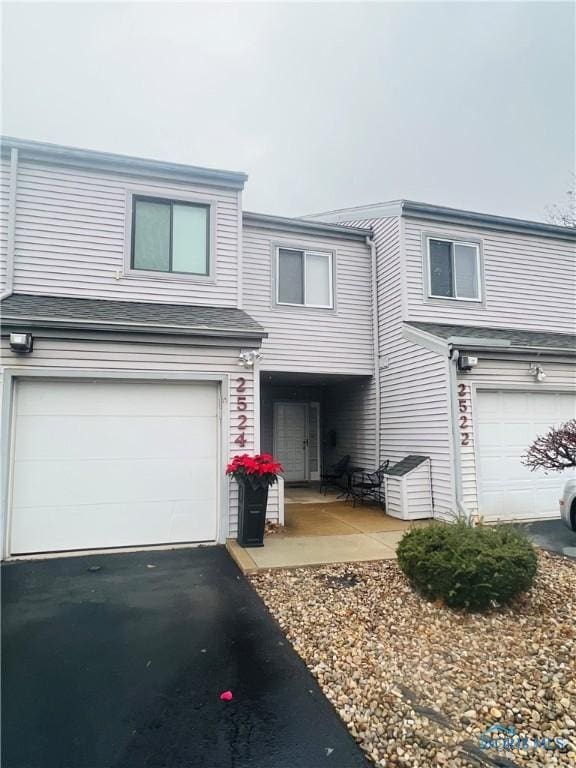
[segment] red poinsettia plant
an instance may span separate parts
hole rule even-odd
[[[234,456],[226,469],[226,474],[233,477],[240,482],[248,481],[253,487],[268,487],[274,484],[277,480],[278,476],[283,470],[282,465],[274,460],[270,454],[260,454],[252,456],[244,454]]]

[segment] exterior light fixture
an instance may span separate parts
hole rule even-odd
[[[466,355],[458,357],[458,369],[461,371],[469,371],[473,368],[478,364],[478,357]]]
[[[238,365],[245,368],[250,368],[254,366],[256,362],[259,362],[263,357],[262,353],[257,350],[252,350],[248,351],[241,351],[238,360]]]
[[[33,346],[33,337],[31,333],[20,333],[16,332],[14,333],[10,333],[9,342],[10,340],[10,347],[13,352],[20,353],[28,353],[32,352]]]
[[[546,378],[546,374],[544,370],[543,366],[531,362],[529,370],[529,374],[533,375],[538,382],[543,382]]]

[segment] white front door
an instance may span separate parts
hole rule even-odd
[[[275,441],[275,458],[284,466],[284,477],[286,481],[291,482],[303,481],[307,479],[307,411],[308,407],[307,403],[284,403],[276,402],[275,407],[274,429]]]
[[[477,393],[477,465],[479,513],[488,519],[509,519],[553,518],[559,516],[559,506],[558,502],[568,473],[546,473],[542,470],[532,471],[522,464],[521,458],[535,438],[546,433],[551,428],[576,417],[576,396],[568,393],[501,390],[497,391],[485,390]]]
[[[12,502],[10,526],[11,554],[207,541],[216,541],[218,530],[219,444],[219,418],[218,386],[215,382],[165,383],[78,379],[21,381],[17,383],[12,461]]]

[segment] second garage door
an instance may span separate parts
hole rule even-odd
[[[12,499],[10,523],[11,554],[16,554],[205,541],[215,541],[218,533],[219,423],[218,384],[214,382],[182,383],[79,380],[70,381],[24,380],[17,383],[12,460]]]
[[[532,472],[521,463],[521,458],[530,444],[537,436],[545,433],[553,426],[576,417],[576,398],[573,394],[558,392],[529,392],[505,390],[493,391],[478,391],[476,420],[477,424],[478,456],[477,477],[480,514],[489,519],[525,519],[559,517],[558,500],[567,477],[565,473],[545,473],[540,470]]]

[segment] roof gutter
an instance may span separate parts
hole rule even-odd
[[[7,232],[6,265],[5,289],[0,296],[0,301],[12,295],[14,288],[15,252],[16,205],[18,164],[18,148],[12,147],[10,153],[10,169],[8,199]]]
[[[516,232],[560,239],[574,242],[576,238],[576,227],[565,227],[544,222],[531,221],[515,218],[469,211],[407,200],[403,200],[401,204],[402,215],[424,220],[455,224],[465,226],[477,226],[487,230],[505,232]]]
[[[263,229],[276,231],[303,232],[347,239],[365,241],[370,234],[370,228],[363,228],[351,227],[304,219],[276,216],[245,211],[243,211],[243,225],[248,226],[259,227]]]
[[[72,147],[49,143],[3,136],[1,142],[3,147],[20,150],[27,158],[47,162],[55,161],[109,168],[114,171],[122,170],[127,172],[148,173],[155,173],[185,180],[195,180],[201,183],[219,185],[238,189],[242,189],[248,177],[246,173],[219,169],[215,169],[124,155],[113,153]]]

